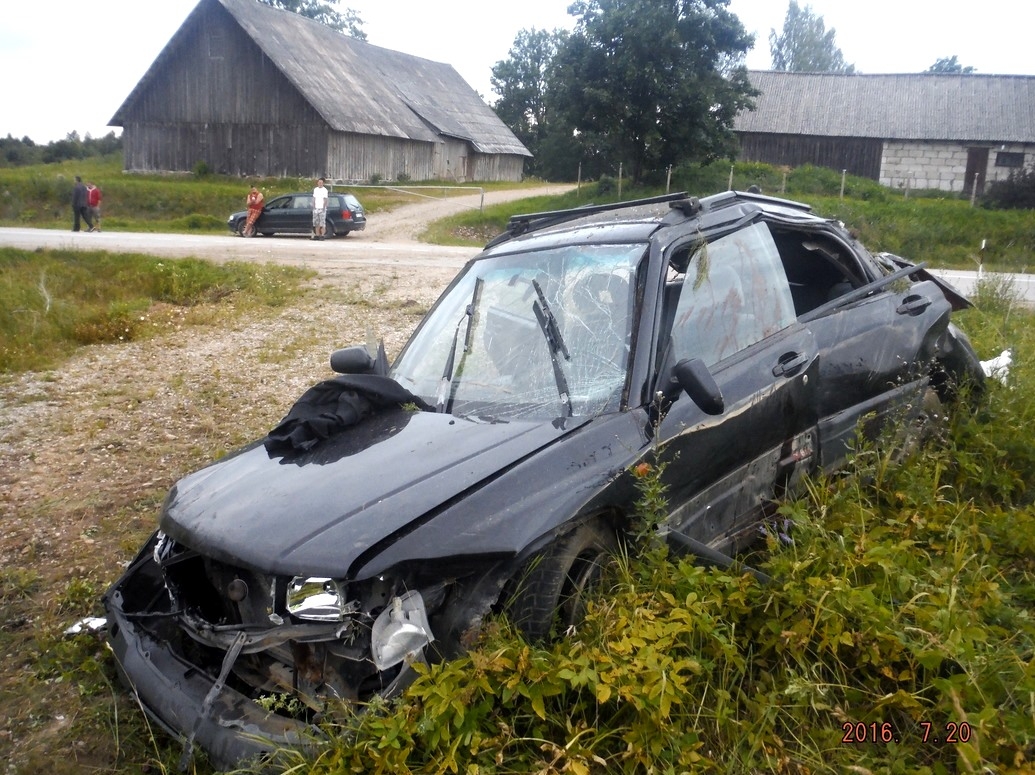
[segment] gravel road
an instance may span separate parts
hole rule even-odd
[[[429,245],[418,241],[418,237],[434,220],[467,210],[518,199],[564,192],[571,189],[571,185],[547,185],[541,187],[489,192],[448,198],[425,198],[387,212],[369,214],[366,230],[341,238],[319,242],[300,236],[244,239],[231,234],[215,235],[155,234],[105,231],[100,233],[14,228],[0,228],[0,245],[31,250],[38,248],[135,252],[159,256],[196,256],[218,261],[227,260],[272,262],[313,268],[327,278],[354,276],[356,267],[448,269],[454,274],[478,250],[474,248]]]

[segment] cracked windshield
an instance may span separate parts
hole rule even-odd
[[[473,264],[437,307],[400,357],[391,374],[399,383],[443,412],[487,419],[546,419],[568,416],[585,416],[618,409],[625,384],[630,351],[636,264],[645,252],[646,245],[601,245],[558,248],[495,258]]]

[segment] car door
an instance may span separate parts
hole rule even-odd
[[[297,194],[291,197],[290,204],[285,215],[287,222],[283,230],[295,233],[312,233],[312,220],[313,196],[306,194]]]
[[[681,278],[669,285],[663,318],[671,320],[667,363],[699,358],[713,378],[724,403],[721,413],[711,415],[683,392],[660,421],[657,435],[672,512],[669,527],[715,548],[730,549],[742,545],[755,526],[764,505],[813,463],[816,415],[814,404],[815,379],[818,370],[816,342],[809,328],[797,322],[788,284],[776,248],[764,224],[757,224],[726,235],[696,249]]]
[[[270,201],[266,206],[258,224],[259,231],[266,234],[287,231],[290,227],[289,214],[293,196],[281,196]]]
[[[844,456],[861,428],[871,437],[899,414],[920,410],[929,377],[928,371],[936,341],[948,325],[950,305],[936,285],[931,281],[911,282],[907,280],[877,288],[870,294],[851,302],[821,312],[807,322],[815,335],[821,358],[820,389],[817,395],[817,408],[820,413],[819,438],[822,465],[828,468],[835,466]]]
[[[909,278],[912,266],[882,275],[873,262],[860,255],[850,243],[832,232],[782,224],[773,226],[785,270],[790,279],[800,322],[813,330],[820,361],[816,406],[819,417],[818,432],[819,458],[825,469],[837,466],[853,443],[861,427],[872,436],[897,412],[919,411],[937,341],[948,326],[951,305],[935,282]]]

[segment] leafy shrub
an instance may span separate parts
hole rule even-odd
[[[80,345],[131,341],[135,338],[140,323],[143,319],[142,313],[146,308],[146,304],[136,303],[114,302],[106,309],[100,309],[77,320],[72,327],[72,338]]]
[[[596,188],[598,194],[602,196],[609,196],[614,195],[617,191],[617,183],[613,177],[606,175],[602,175],[598,180]]]
[[[498,772],[502,756],[509,772],[914,772],[993,771],[1030,761],[1035,730],[1028,705],[1035,681],[1027,662],[1035,644],[1035,623],[1031,616],[1035,509],[984,511],[973,498],[970,464],[959,465],[953,445],[927,450],[909,467],[894,467],[886,453],[862,448],[846,476],[813,482],[805,497],[781,509],[795,523],[793,545],[772,541],[762,569],[778,581],[763,586],[753,576],[703,568],[659,551],[618,566],[607,594],[591,607],[580,633],[546,650],[528,645],[503,623],[489,627],[479,648],[462,658],[426,669],[401,702],[341,720],[343,728],[328,727],[334,741],[306,771],[316,773],[363,771],[377,773]],[[967,440],[972,417],[952,429],[953,439]]]
[[[195,163],[192,170],[193,174],[196,178],[202,178],[211,174],[212,170],[209,164],[205,160],[200,160]]]
[[[226,228],[226,219],[211,215],[206,215],[193,213],[185,217],[174,219],[170,222],[170,226],[178,230],[191,231],[209,231],[220,228]]]
[[[1006,180],[998,181],[991,184],[982,201],[983,206],[993,209],[1035,209],[1035,167],[1027,167],[1013,171]]]

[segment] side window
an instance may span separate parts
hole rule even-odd
[[[791,325],[796,319],[790,288],[782,267],[779,253],[766,224],[757,224],[699,246],[691,257],[682,280],[671,330],[675,360],[698,357],[710,366]]]
[[[801,316],[867,283],[866,277],[851,249],[846,245],[820,232],[806,232],[784,228],[774,230],[774,239],[782,257],[784,269],[790,285],[796,313]]]
[[[307,195],[295,196],[291,205],[292,209],[312,209],[313,206],[312,201],[312,197]]]

